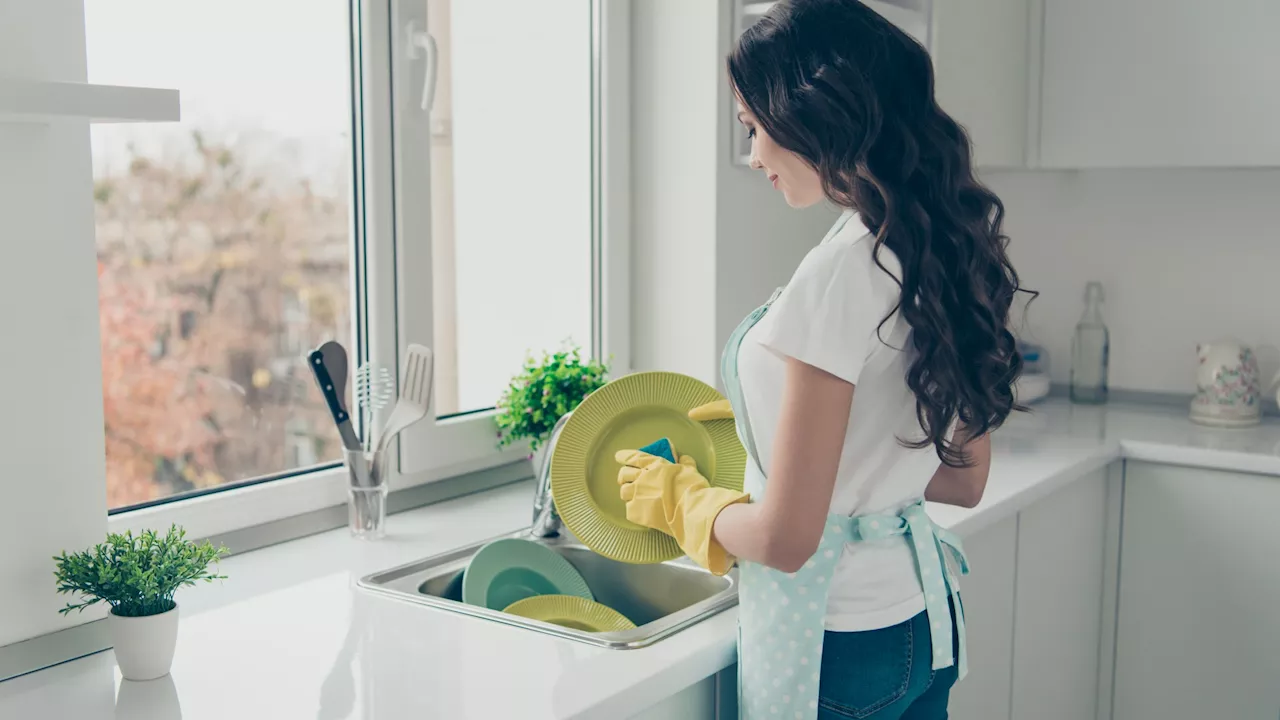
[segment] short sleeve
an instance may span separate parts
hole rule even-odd
[[[802,262],[789,284],[757,326],[756,341],[777,355],[797,359],[855,385],[876,339],[877,330],[894,305],[885,285],[896,286],[874,262],[866,238],[857,242],[833,242],[814,247]]]

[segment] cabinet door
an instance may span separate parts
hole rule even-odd
[[[1280,94],[1275,73],[1280,64],[1280,2],[1262,0],[1045,0],[1041,161],[1047,167],[1252,166],[1280,165]]]
[[[1128,463],[1125,482],[1114,714],[1116,720],[1201,720],[1205,718],[1275,718],[1280,704],[1280,581],[1276,553],[1280,546],[1280,478],[1136,463]]]
[[[939,0],[934,2],[930,41],[936,76],[936,94],[939,105],[967,130],[972,143],[975,163],[980,166],[997,168],[1024,167],[1028,160],[1026,151],[1028,126],[1030,66],[1028,60],[1030,43],[1038,41],[1038,26],[1033,37],[1029,32],[1029,1],[1025,0]]]
[[[716,677],[712,676],[703,680],[676,694],[660,701],[646,709],[632,716],[630,720],[717,720],[716,701],[717,684]]]
[[[1017,520],[1014,516],[963,540],[970,561],[971,574],[961,579],[961,591],[965,609],[969,674],[952,691],[948,710],[951,717],[957,720],[1010,720],[1010,682],[1013,656],[1014,578],[1016,559]]]
[[[1095,720],[1097,710],[1099,647],[1101,630],[1107,490],[1105,470],[1076,481],[1023,511],[1019,516],[1013,663],[1012,718],[1043,720]]]

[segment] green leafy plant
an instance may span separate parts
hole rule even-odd
[[[70,555],[64,552],[54,558],[56,562],[55,576],[58,594],[77,593],[85,600],[69,604],[59,611],[64,615],[105,601],[117,616],[136,617],[160,614],[175,608],[173,596],[179,588],[226,577],[210,573],[209,566],[226,553],[226,548],[212,546],[208,541],[197,543],[186,540],[186,531],[175,524],[162,536],[149,529],[136,536],[130,531],[123,534],[109,534],[106,541],[88,550]]]
[[[498,403],[499,446],[506,446],[528,438],[533,451],[546,441],[560,418],[577,407],[587,395],[606,384],[608,369],[606,364],[593,360],[583,361],[579,347],[545,354],[540,362],[528,357],[520,374],[514,377]]]

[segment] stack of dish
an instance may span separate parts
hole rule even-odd
[[[587,632],[614,632],[636,627],[629,619],[612,609],[595,601],[593,593],[581,575],[568,560],[546,546],[527,540],[512,538],[495,541],[485,546],[473,558],[462,577],[462,602]]]
[[[699,470],[715,486],[742,490],[747,457],[732,419],[696,422],[688,418],[689,410],[724,398],[717,390],[692,377],[670,372],[646,372],[621,377],[591,394],[574,410],[557,439],[551,459],[551,489],[560,516],[573,535],[594,552],[616,561],[639,564],[663,563],[683,555],[673,537],[629,522],[619,493],[617,451],[648,447],[661,438],[695,460]],[[592,591],[573,565],[549,547],[529,540],[514,538],[495,541],[478,551],[461,578],[461,600],[466,603],[588,632],[613,632],[635,628],[631,620],[595,600]]]

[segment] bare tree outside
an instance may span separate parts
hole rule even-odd
[[[175,125],[97,126],[93,128],[96,226],[102,339],[108,503],[114,509],[237,481],[290,472],[340,458],[340,441],[303,359],[308,350],[331,338],[350,345],[350,196],[348,27],[346,0],[235,0],[172,3],[167,0],[87,0],[86,27],[92,81],[176,88],[182,93],[183,122]]]
[[[244,148],[208,140],[195,131],[190,136],[191,157],[163,162],[136,155],[122,172],[98,178],[95,190],[102,322],[109,498],[112,507],[137,503],[160,496],[286,470],[339,457],[337,438],[302,358],[307,349],[349,326],[347,198],[318,194],[306,180],[272,181],[245,168]]]

